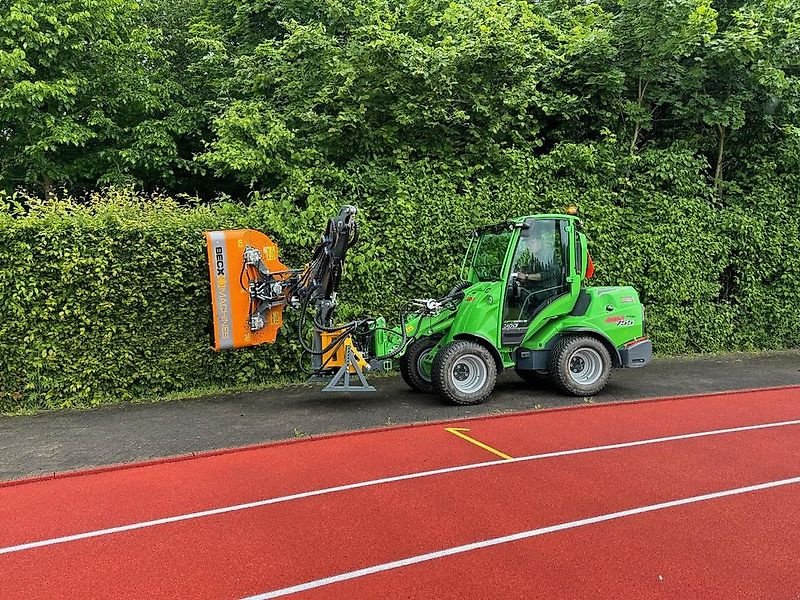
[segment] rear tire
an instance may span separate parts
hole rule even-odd
[[[566,336],[558,340],[551,351],[549,371],[556,386],[564,393],[574,396],[590,396],[598,393],[607,385],[612,365],[612,361],[609,352],[603,343],[594,337],[586,336]]]
[[[491,352],[481,344],[465,340],[455,340],[440,350],[434,359],[432,370],[432,379],[435,389],[445,398],[454,404],[463,405],[472,405],[480,403],[490,395],[494,388],[497,376],[497,366]]]
[[[440,337],[435,337],[427,336],[416,340],[410,344],[400,359],[400,372],[402,377],[406,384],[414,390],[426,393],[430,393],[434,391],[434,387],[430,375],[423,370],[421,361],[439,341]]]

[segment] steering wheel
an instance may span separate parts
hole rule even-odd
[[[539,290],[528,290],[528,295],[525,299],[520,309],[520,315],[523,315],[528,302],[531,298],[533,296],[544,292],[548,292],[554,290],[560,289],[562,286],[551,286],[553,287],[546,288]]]
[[[530,290],[523,286],[521,286],[519,280],[516,275],[511,275],[511,286],[514,299],[520,297],[520,291],[524,291],[527,295],[526,298],[535,291]]]

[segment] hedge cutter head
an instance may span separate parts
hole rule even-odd
[[[274,342],[282,323],[283,308],[286,303],[284,284],[292,272],[278,260],[278,247],[268,236],[258,231],[244,229],[206,232],[207,249],[212,301],[213,325],[213,347],[217,350],[238,348]]]

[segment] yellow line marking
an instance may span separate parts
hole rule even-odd
[[[466,428],[445,428],[446,431],[479,447],[506,460],[512,460],[512,457],[481,442],[463,433],[471,430]]]

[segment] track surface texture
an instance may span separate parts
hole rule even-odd
[[[483,405],[466,407],[450,406],[434,395],[413,392],[397,377],[371,377],[379,392],[366,394],[321,393],[320,388],[303,386],[163,403],[108,406],[88,411],[62,411],[22,417],[0,417],[0,480],[162,457],[328,433],[500,413],[583,404],[586,400],[567,397],[544,385],[526,385],[511,371],[500,377],[496,390]],[[596,403],[800,384],[800,351],[659,359],[644,369],[615,370],[607,388],[588,402]]]
[[[553,598],[744,598],[797,599],[800,595],[800,387],[526,413],[390,429],[271,445],[186,459],[0,486],[0,598],[258,598],[287,597],[308,599]]]

